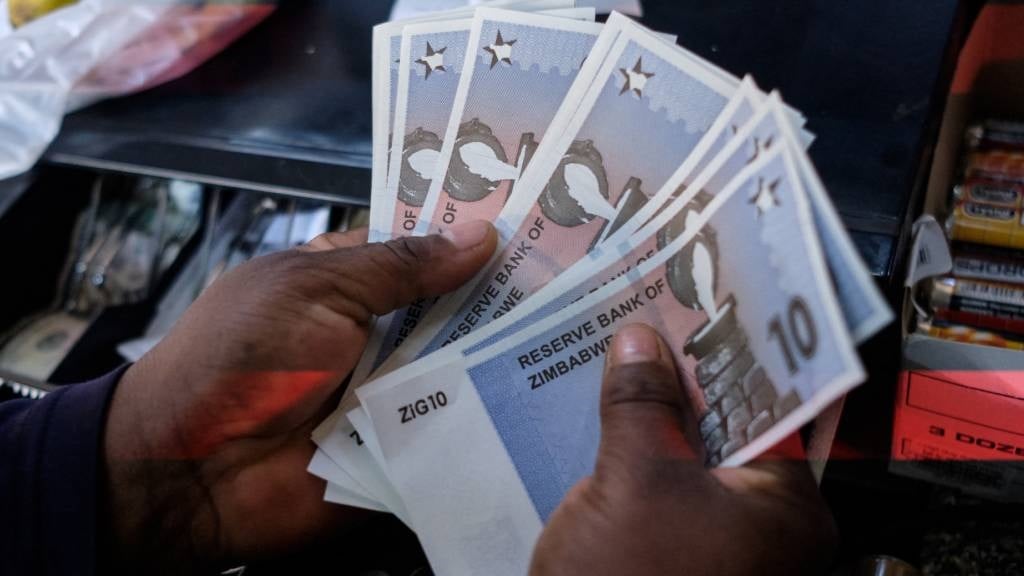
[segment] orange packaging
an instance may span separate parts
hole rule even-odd
[[[950,341],[989,346],[1014,350],[1024,350],[1024,341],[1010,339],[998,334],[973,327],[955,324],[941,324],[926,320],[918,320],[917,327],[917,332],[931,337]]]
[[[978,178],[991,180],[1015,182],[1020,183],[1024,182],[1024,152],[1005,150],[991,150],[980,152],[974,152],[968,155],[966,174],[967,178]]]

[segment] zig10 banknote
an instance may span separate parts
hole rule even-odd
[[[536,537],[569,488],[592,471],[600,435],[599,400],[604,356],[614,331],[627,323],[644,322],[657,328],[666,339],[680,369],[681,380],[701,418],[701,433],[709,464],[738,465],[750,460],[790,433],[864,377],[840,314],[816,238],[811,215],[788,147],[779,146],[758,158],[694,216],[686,230],[637,268],[562,311],[498,343],[474,350],[411,380],[362,388],[358,393],[377,436],[388,475],[402,499],[435,571],[442,573],[524,573]]]
[[[467,19],[411,25],[404,29],[400,53],[398,96],[395,111],[395,133],[389,159],[388,195],[397,198],[391,229],[396,236],[412,234],[436,170],[450,113],[454,105],[466,55],[473,19]]]

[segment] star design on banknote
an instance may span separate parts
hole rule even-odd
[[[444,63],[444,53],[447,49],[447,46],[435,51],[428,41],[426,49],[426,54],[421,58],[416,60],[415,63],[423,65],[425,70],[425,75],[424,79],[429,79],[432,72],[436,71],[447,72]]]
[[[751,154],[747,160],[747,164],[754,162],[763,153],[769,150],[773,142],[773,136],[770,135],[766,138],[762,138],[754,136],[750,144],[751,148]]]
[[[642,58],[640,56],[631,71],[624,68],[619,69],[625,78],[625,82],[620,92],[621,95],[631,91],[638,97],[642,98],[643,92],[649,79],[656,75],[651,72],[647,72],[643,71]]]
[[[758,212],[758,219],[771,210],[780,205],[778,198],[775,193],[781,179],[776,179],[766,185],[763,178],[758,178],[758,188],[754,195],[750,198],[749,203],[755,206]]]
[[[511,64],[512,47],[517,41],[516,39],[505,41],[499,29],[494,43],[482,49],[491,55],[492,59],[490,66],[491,70],[500,62],[502,63]]]

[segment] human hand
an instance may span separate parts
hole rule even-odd
[[[792,437],[768,455],[744,467],[704,469],[698,439],[696,421],[678,381],[670,350],[651,327],[631,324],[617,333],[606,363],[601,403],[602,436],[594,474],[574,487],[549,520],[534,551],[531,570],[533,576],[571,574],[695,575],[738,576],[754,574],[824,574],[837,542],[835,526],[804,461],[798,437]]]
[[[109,571],[188,573],[230,565],[300,545],[350,520],[356,511],[323,503],[324,482],[304,471],[315,450],[310,431],[336,406],[340,384],[354,367],[365,346],[369,320],[419,299],[450,292],[472,277],[487,261],[496,247],[496,233],[488,223],[478,222],[456,227],[446,234],[366,245],[366,231],[323,235],[304,247],[256,259],[233,269],[203,293],[163,341],[124,374],[112,399],[104,440],[109,526]]]

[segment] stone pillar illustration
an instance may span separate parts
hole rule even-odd
[[[801,402],[794,392],[780,398],[775,386],[752,354],[747,336],[737,317],[738,304],[733,295],[726,295],[719,306],[716,295],[719,257],[715,230],[706,225],[690,243],[667,263],[666,279],[674,296],[683,306],[706,312],[708,319],[685,343],[683,353],[696,359],[696,381],[703,395],[705,408],[700,417],[700,433],[706,449],[706,464],[716,466],[774,424],[776,420]],[[665,245],[685,229],[686,209],[678,221],[664,229],[667,233],[659,237],[659,244]],[[707,202],[698,195],[696,201],[701,209]]]

